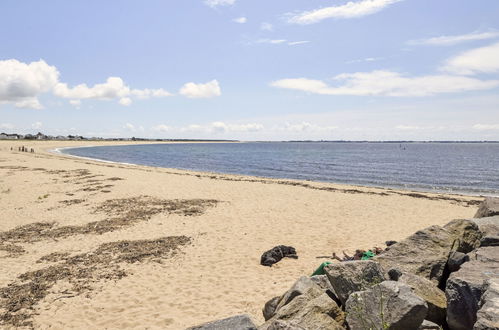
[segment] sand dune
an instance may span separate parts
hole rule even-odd
[[[476,197],[429,194],[410,194],[409,192],[318,183],[266,179],[97,162],[49,153],[45,151],[61,146],[86,144],[82,142],[41,142],[1,141],[0,149],[0,295],[11,294],[10,299],[0,299],[0,318],[6,328],[24,324],[43,329],[94,328],[180,329],[210,320],[245,312],[262,322],[261,309],[266,301],[286,290],[299,276],[309,274],[324,260],[315,257],[338,252],[383,245],[385,240],[398,240],[426,226],[446,223],[453,219],[471,217],[476,210]],[[271,268],[259,266],[260,255],[279,243],[297,248],[299,259],[286,259]],[[17,310],[12,305],[21,294],[33,296],[31,303]],[[35,148],[36,153],[23,153],[9,150],[21,144]],[[35,283],[42,292],[31,291]]]

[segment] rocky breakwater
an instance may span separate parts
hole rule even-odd
[[[454,220],[442,227],[434,226],[426,228],[391,246],[384,252],[371,260],[339,262],[325,266],[325,275],[302,277],[285,293],[268,301],[263,308],[265,323],[258,327],[249,316],[241,315],[201,325],[190,329],[256,329],[260,330],[347,329],[391,329],[395,330],[442,329],[458,330],[465,329],[499,329],[499,198],[487,198],[480,207],[474,219]]]

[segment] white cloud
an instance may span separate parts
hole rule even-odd
[[[131,105],[134,99],[143,99],[167,97],[174,95],[164,89],[133,89],[124,83],[123,79],[119,77],[109,77],[105,82],[89,86],[84,83],[71,87],[66,83],[59,81],[59,72],[56,67],[50,66],[42,60],[26,64],[13,59],[0,61],[0,104],[12,104],[18,108],[42,109],[38,96],[43,93],[51,92],[57,97],[69,99],[69,103],[78,108],[81,104],[81,100],[87,99],[100,100],[117,100],[120,105],[127,106]],[[222,95],[217,79],[204,84],[186,83],[180,90],[182,95],[192,98],[208,98]]]
[[[32,124],[31,127],[33,129],[41,129],[43,125],[42,122],[36,122]]]
[[[132,104],[132,100],[128,97],[124,97],[120,99],[119,100],[119,104],[123,105],[124,106],[128,106]]]
[[[442,68],[443,71],[445,71],[457,74],[469,75],[481,73],[494,73],[499,72],[499,42],[491,45],[470,50],[448,60]]]
[[[130,94],[130,90],[128,86],[126,86],[121,78],[117,77],[109,77],[105,83],[97,84],[92,87],[89,87],[85,84],[81,84],[71,88],[68,87],[66,83],[58,83],[54,88],[54,94],[59,97],[75,99],[90,99],[109,100],[124,97]]]
[[[483,40],[491,39],[499,37],[499,31],[492,31],[488,32],[475,32],[466,34],[449,36],[442,36],[425,39],[413,40],[407,42],[407,44],[412,45],[423,45],[444,46],[448,46],[470,41]]]
[[[144,127],[142,126],[138,126],[138,127],[130,123],[126,123],[123,127],[124,129],[129,131],[132,132],[142,132],[144,131]]]
[[[269,23],[265,22],[264,22],[260,24],[260,29],[264,31],[273,31],[273,25]]]
[[[134,125],[130,123],[126,123],[123,127],[123,128],[133,132],[134,131],[136,131],[136,129]]]
[[[236,23],[243,24],[247,22],[247,18],[245,17],[238,17],[240,18],[236,18],[232,20],[232,21]]]
[[[213,80],[206,83],[201,83],[197,84],[192,82],[187,83],[181,88],[179,92],[180,94],[189,98],[209,98],[216,97],[221,95],[221,90],[219,84],[217,80]]]
[[[422,129],[422,128],[418,126],[404,125],[397,125],[395,128],[395,129],[400,130],[410,130],[408,131],[414,130],[418,130]]]
[[[50,91],[58,81],[59,73],[57,69],[53,66],[49,66],[45,61],[41,60],[27,64],[13,59],[0,61],[0,103],[12,103],[19,108],[28,108],[41,109],[42,107],[37,98],[39,94]]]
[[[499,130],[499,124],[474,124],[472,128],[476,130]]]
[[[166,132],[170,130],[172,128],[164,124],[161,124],[153,127],[152,128],[153,131],[162,132]]]
[[[77,100],[79,99],[75,100],[70,100],[69,103],[74,106],[76,107],[80,107],[81,103],[81,100]]]
[[[355,2],[350,1],[343,5],[337,6],[333,6],[304,12],[297,14],[287,14],[291,16],[288,20],[289,23],[300,24],[310,24],[317,23],[325,19],[332,18],[355,18],[373,14],[395,3],[402,1],[403,0],[363,0]]]
[[[380,96],[396,96],[400,97],[421,96],[425,96],[443,93],[447,93],[462,92],[476,90],[484,90],[499,87],[499,80],[482,80],[466,77],[451,75],[432,75],[413,77],[406,77],[396,72],[386,71],[373,71],[371,72],[345,73],[335,76],[334,80],[342,82],[337,86],[329,86],[324,81],[304,78],[288,79],[284,79],[272,82],[270,86],[282,88],[298,90],[316,94],[329,95]]]
[[[210,7],[214,8],[219,6],[223,6],[232,5],[234,4],[236,0],[205,0],[204,3]]]
[[[351,60],[344,63],[349,64],[350,64],[366,62],[372,62],[379,61],[385,59],[382,57],[367,57],[367,58]]]
[[[10,123],[0,123],[0,129],[5,129],[10,130],[14,128],[14,125]]]
[[[310,43],[310,41],[308,41],[302,40],[304,41],[300,41],[288,42],[288,45],[292,46],[296,45],[307,44],[305,43]]]
[[[71,88],[65,83],[57,83],[53,91],[55,95],[64,98],[70,98],[76,100],[86,99],[109,100],[118,99],[120,104],[124,106],[129,106],[132,102],[131,96],[140,99],[147,99],[153,97],[165,97],[173,95],[164,89],[130,89],[120,77],[109,77],[106,82],[89,87],[85,84],[81,84]]]
[[[274,44],[281,44],[286,43],[286,40],[284,39],[261,39],[257,40],[257,43]]]
[[[140,99],[147,99],[153,97],[158,97],[156,98],[162,97],[166,97],[174,95],[163,89],[150,89],[146,88],[146,89],[139,90],[141,89],[132,89],[129,94]]]
[[[35,98],[26,98],[22,100],[15,102],[14,105],[16,108],[33,109],[42,109],[44,108],[42,104],[41,105],[38,99],[39,98],[33,97]]]
[[[218,121],[209,124],[203,125],[199,125],[195,124],[184,127],[179,130],[185,132],[193,132],[216,133],[242,132],[258,132],[263,130],[264,126],[258,123],[232,124]]]
[[[284,130],[294,132],[319,132],[330,131],[334,130],[338,128],[337,126],[322,126],[310,123],[311,122],[300,122],[302,123],[294,124],[286,123],[284,127]]]

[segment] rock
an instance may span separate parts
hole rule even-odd
[[[306,329],[312,329],[335,330],[343,329],[344,318],[344,314],[340,307],[325,293],[312,299],[309,296],[303,295],[298,296],[289,303],[278,310],[275,316],[258,328],[260,330],[285,329],[289,330]]]
[[[325,274],[310,277],[304,276],[294,283],[292,287],[281,296],[273,298],[266,303],[262,311],[264,316],[264,319],[267,320],[273,317],[279,309],[288,304],[294,299],[299,296],[304,295],[308,296],[309,300],[314,298],[322,294],[326,291],[332,289],[332,288]]]
[[[287,322],[282,320],[276,320],[271,323],[271,325],[266,329],[269,330],[308,330],[301,327],[293,325],[291,325]]]
[[[370,288],[369,290],[352,293],[346,303],[347,323],[351,330],[360,330],[372,328],[379,329],[402,330],[417,330],[422,323],[427,312],[427,306],[424,300],[414,294],[409,286],[400,282],[392,281],[385,281]]]
[[[445,279],[444,272],[448,257],[453,248],[459,252],[468,253],[473,247],[478,245],[477,240],[481,235],[477,225],[473,222],[468,220],[455,220],[447,224],[444,228],[437,226],[432,226],[419,231],[405,239],[390,247],[391,248],[373,259],[380,263],[383,268],[387,270],[397,268],[403,272],[410,273],[424,277],[438,284]]]
[[[492,247],[482,247],[469,254],[471,260],[465,263],[461,266],[460,270],[451,274],[446,284],[445,292],[447,299],[447,322],[451,330],[459,330],[472,329],[477,319],[477,312],[479,308],[480,301],[486,289],[486,281],[499,275],[499,247]]]
[[[325,267],[326,274],[334,290],[342,305],[344,305],[351,293],[353,292],[365,290],[374,285],[382,282],[385,278],[382,269],[378,263],[371,260],[367,260],[363,261],[348,261],[339,263],[331,264]]]
[[[494,217],[489,217],[472,219],[470,220],[477,224],[479,228],[482,233],[482,238],[480,242],[480,246],[499,246],[499,216],[492,216]]]
[[[242,314],[244,315],[239,315],[220,320],[215,321],[206,323],[201,325],[192,327],[186,330],[232,330],[236,329],[241,330],[256,330],[257,328],[256,326],[248,315]]]
[[[424,320],[420,327],[419,326],[418,330],[438,330],[443,329],[439,325],[427,320]]]
[[[406,284],[412,288],[414,293],[421,298],[427,303],[428,309],[425,319],[441,325],[445,323],[446,317],[446,311],[447,303],[445,293],[441,290],[432,282],[422,277],[408,273],[403,275],[399,278],[399,282]]]
[[[447,266],[450,272],[454,272],[459,270],[462,264],[470,260],[468,255],[461,252],[451,252],[451,254],[450,254],[447,262]]]
[[[385,245],[388,246],[388,247],[393,245],[397,243],[398,242],[393,240],[389,240],[385,242]]]
[[[496,277],[488,280],[485,286],[485,292],[482,297],[480,303],[480,308],[477,314],[477,320],[474,326],[473,330],[482,330],[499,329],[499,278]]]
[[[458,246],[453,245],[454,251],[460,252],[467,253],[479,247],[480,239],[482,238],[482,234],[477,224],[470,220],[460,219],[456,219],[446,224],[443,228],[450,232],[456,241],[455,242]]]
[[[326,275],[314,275],[316,276],[311,276],[310,279],[311,280],[321,288],[324,290],[333,290],[333,288]]]
[[[495,197],[487,197],[480,205],[478,210],[474,217],[477,218],[489,217],[499,215],[499,198]]]
[[[274,316],[279,302],[281,298],[281,296],[277,296],[266,302],[262,311],[265,321],[266,321]]]
[[[392,270],[391,268],[388,272],[389,279],[393,281],[398,281],[400,277],[403,273],[399,270],[394,268]]]

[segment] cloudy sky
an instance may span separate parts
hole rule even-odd
[[[241,0],[108,0],[49,0],[1,0],[0,8],[0,132],[41,132],[57,135],[76,134],[107,137],[122,136],[259,140],[316,139],[385,140],[499,140],[499,0]]]

